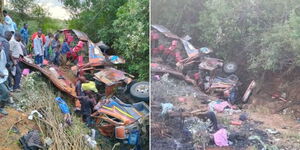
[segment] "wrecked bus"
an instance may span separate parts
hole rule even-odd
[[[80,31],[72,29],[64,29],[58,31],[57,34],[63,35],[66,40],[72,49],[66,55],[67,58],[60,58],[61,62],[61,66],[56,66],[51,64],[45,60],[42,67],[35,64],[32,55],[24,56],[21,62],[39,71],[44,75],[60,90],[72,97],[76,102],[76,92],[75,90],[76,78],[78,74],[87,76],[88,79],[99,83],[102,89],[104,89],[105,97],[109,98],[111,102],[103,106],[92,115],[96,121],[96,126],[103,135],[112,137],[114,134],[117,139],[122,139],[126,143],[135,145],[141,132],[140,127],[140,123],[144,123],[144,121],[140,121],[147,119],[149,114],[149,109],[147,103],[149,99],[149,82],[136,82],[133,80],[134,76],[115,68],[114,65],[126,63],[124,59],[118,56],[104,54],[101,48],[106,48],[103,42],[93,43],[86,34]],[[126,104],[116,97],[114,96],[117,87],[124,87],[129,93],[131,98],[132,98],[139,102],[131,104]]]

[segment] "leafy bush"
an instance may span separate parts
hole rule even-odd
[[[148,79],[149,75],[149,41],[148,43],[149,37],[149,32],[148,14],[149,16],[148,10],[148,0],[129,0],[125,5],[119,8],[117,14],[117,18],[113,24],[114,31],[117,37],[113,44],[114,49],[116,49],[118,54],[125,57],[127,59],[128,67],[128,72],[138,75],[139,79],[144,79],[142,80]]]

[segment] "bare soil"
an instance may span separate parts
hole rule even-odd
[[[24,135],[28,133],[28,131],[35,129],[39,129],[38,128],[34,122],[27,119],[27,114],[17,111],[16,110],[11,108],[7,108],[6,110],[10,114],[6,116],[0,115],[0,127],[0,149],[3,150],[15,150],[20,149],[19,143],[18,140]],[[13,130],[13,128],[15,128],[19,130],[19,133],[15,133]]]

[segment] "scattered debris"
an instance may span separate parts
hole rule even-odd
[[[162,110],[161,114],[163,115],[170,111],[174,108],[174,105],[170,103],[161,103]]]
[[[221,147],[225,146],[229,146],[228,141],[228,137],[227,133],[228,134],[226,129],[221,129],[219,130],[215,133],[214,133],[213,137],[214,135],[214,141],[217,146]]]
[[[271,134],[278,134],[279,132],[277,130],[273,129],[266,129],[266,133],[267,132]]]
[[[20,138],[20,140],[19,140],[21,144],[23,149],[26,150],[38,149],[42,149],[44,148],[40,138],[39,131],[35,130],[31,130],[33,131],[29,131],[27,134]]]
[[[49,147],[53,144],[53,140],[49,137],[46,137],[44,140],[45,145],[48,147]]]
[[[28,117],[29,120],[33,120],[34,114],[37,114],[39,118],[43,118],[43,115],[36,110],[32,110],[34,111],[31,111],[30,115]]]
[[[84,135],[84,138],[86,143],[90,148],[95,149],[97,147],[97,143],[94,138],[95,137],[92,137],[88,135]]]

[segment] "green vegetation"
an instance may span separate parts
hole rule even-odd
[[[218,56],[227,60],[233,60],[242,65],[246,69],[250,69],[255,72],[292,70],[296,67],[300,65],[299,59],[300,55],[299,42],[300,38],[300,29],[299,25],[300,21],[299,4],[296,0],[288,0],[284,1],[280,0],[265,1],[257,0],[234,0],[230,1],[226,0],[192,0],[182,1],[178,0],[172,1],[162,0],[158,0],[153,4],[152,11],[152,23],[164,25],[176,33],[181,36],[187,34],[194,38],[192,42],[199,47],[207,46],[212,47]]]
[[[33,2],[35,2],[36,1],[28,0],[11,0],[10,3],[10,7],[5,6],[4,10],[5,8],[9,13],[12,18],[12,19],[16,22],[19,32],[23,26],[24,23],[28,23],[29,27],[28,29],[30,34],[35,33],[38,29],[42,29],[44,33],[52,32],[52,33],[57,31],[57,29],[60,29],[65,27],[66,25],[65,21],[57,19],[51,18],[50,19],[48,10],[39,5]]]

